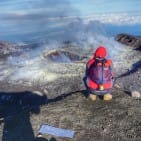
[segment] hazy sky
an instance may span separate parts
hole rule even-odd
[[[77,12],[73,11],[74,10],[78,10],[80,15],[85,15],[99,13],[107,13],[112,12],[110,13],[117,12],[141,12],[141,0],[1,0],[0,3],[0,9],[1,9],[0,13],[4,13],[20,11],[26,10],[27,11],[32,9],[33,10],[40,10],[38,9],[47,10],[52,9],[57,7],[60,8],[55,10],[70,8],[71,6],[72,10],[72,11],[68,11],[73,15],[78,14]]]
[[[117,12],[137,12],[135,11],[139,12],[140,11],[141,13],[141,0],[70,0],[72,4],[73,5],[78,9],[82,12],[81,13],[85,15],[86,14],[104,13],[107,13],[112,12],[110,13]]]
[[[112,32],[114,28],[115,30],[115,25],[124,25],[124,30],[126,25],[133,25],[140,24],[136,29],[135,33],[141,34],[140,28],[141,22],[141,0],[0,0],[0,19],[1,23],[0,28],[0,37],[4,39],[8,39],[20,37],[20,38],[31,37],[35,35],[58,32],[64,29],[67,24],[71,23],[74,19],[78,17],[83,18],[90,21],[99,21],[105,24],[110,29],[112,23]],[[61,17],[68,17],[68,19],[63,18]],[[129,31],[129,29],[126,30]],[[136,28],[131,28],[134,29]]]

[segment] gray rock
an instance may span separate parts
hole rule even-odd
[[[141,46],[141,37],[127,34],[121,33],[123,34],[118,34],[115,38],[115,40],[123,44],[136,48],[140,48]]]
[[[73,62],[76,61],[80,61],[88,57],[83,55],[78,55],[80,54],[73,52],[75,51],[64,50],[66,49],[62,49],[58,50],[52,50],[49,52],[44,52],[44,56],[43,54],[44,58],[45,58],[50,61],[56,62],[67,63]]]
[[[131,96],[136,98],[140,98],[141,96],[140,92],[136,91],[132,91],[131,94]]]
[[[19,52],[19,49],[17,45],[12,43],[10,43],[6,41],[0,41],[0,58],[4,58],[8,56],[17,52]]]

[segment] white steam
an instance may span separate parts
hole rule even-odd
[[[131,50],[120,44],[115,41],[114,42],[114,38],[109,36],[104,26],[104,25],[97,21],[93,21],[87,22],[79,19],[75,21],[70,23],[66,26],[63,28],[62,32],[56,32],[52,35],[47,35],[47,40],[36,40],[38,43],[38,41],[42,41],[41,45],[35,48],[24,51],[24,49],[20,56],[12,56],[12,55],[8,57],[7,62],[5,62],[6,68],[9,71],[5,73],[4,70],[1,75],[6,76],[2,78],[7,78],[8,76],[8,81],[14,81],[17,83],[23,83],[22,79],[23,80],[28,82],[39,81],[40,81],[40,83],[54,80],[57,76],[56,74],[49,70],[53,67],[53,64],[52,64],[46,60],[43,56],[44,52],[48,52],[50,50],[56,49],[56,50],[61,48],[65,46],[63,42],[69,42],[73,45],[79,49],[74,53],[80,54],[78,55],[82,54],[82,49],[84,55],[92,56],[95,49],[99,46],[104,46],[107,48],[108,52],[108,57],[112,59],[115,64],[116,68],[118,71],[122,68],[126,69],[131,66],[131,62],[128,60],[129,62],[127,66],[127,58],[129,53],[132,54]],[[65,55],[61,55],[60,58],[56,58],[56,56],[54,56],[55,63],[56,61],[61,62],[59,61],[66,63],[70,63],[70,60]],[[61,68],[61,64],[59,63],[57,67],[57,65],[55,65],[54,70],[52,68],[51,70],[56,71],[58,68],[58,66],[63,72],[63,68]],[[50,37],[52,36],[53,38]]]

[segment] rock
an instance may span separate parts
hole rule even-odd
[[[40,96],[43,96],[43,93],[39,91],[34,91],[32,92]]]
[[[140,92],[136,91],[132,91],[131,94],[131,96],[136,98],[140,98],[141,95]]]
[[[40,133],[36,136],[39,138],[43,137],[42,136],[42,134]]]
[[[61,49],[59,50],[52,50],[48,52],[44,52],[43,57],[47,59],[48,60],[55,62],[66,63],[77,61],[80,61],[86,58],[86,56],[83,56],[82,54],[82,56],[77,53],[70,51]]]
[[[114,87],[118,89],[120,89],[121,88],[119,84],[115,84]]]
[[[10,43],[6,41],[0,41],[0,57],[2,58],[7,56],[18,51],[20,49],[18,49],[17,45]]]
[[[136,48],[140,48],[141,46],[141,37],[127,34],[121,33],[123,34],[118,34],[115,38],[115,40],[123,44]]]

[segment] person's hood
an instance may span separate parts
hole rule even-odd
[[[97,48],[95,52],[93,57],[95,58],[100,57],[101,58],[105,58],[107,54],[107,51],[105,47],[101,46]]]

